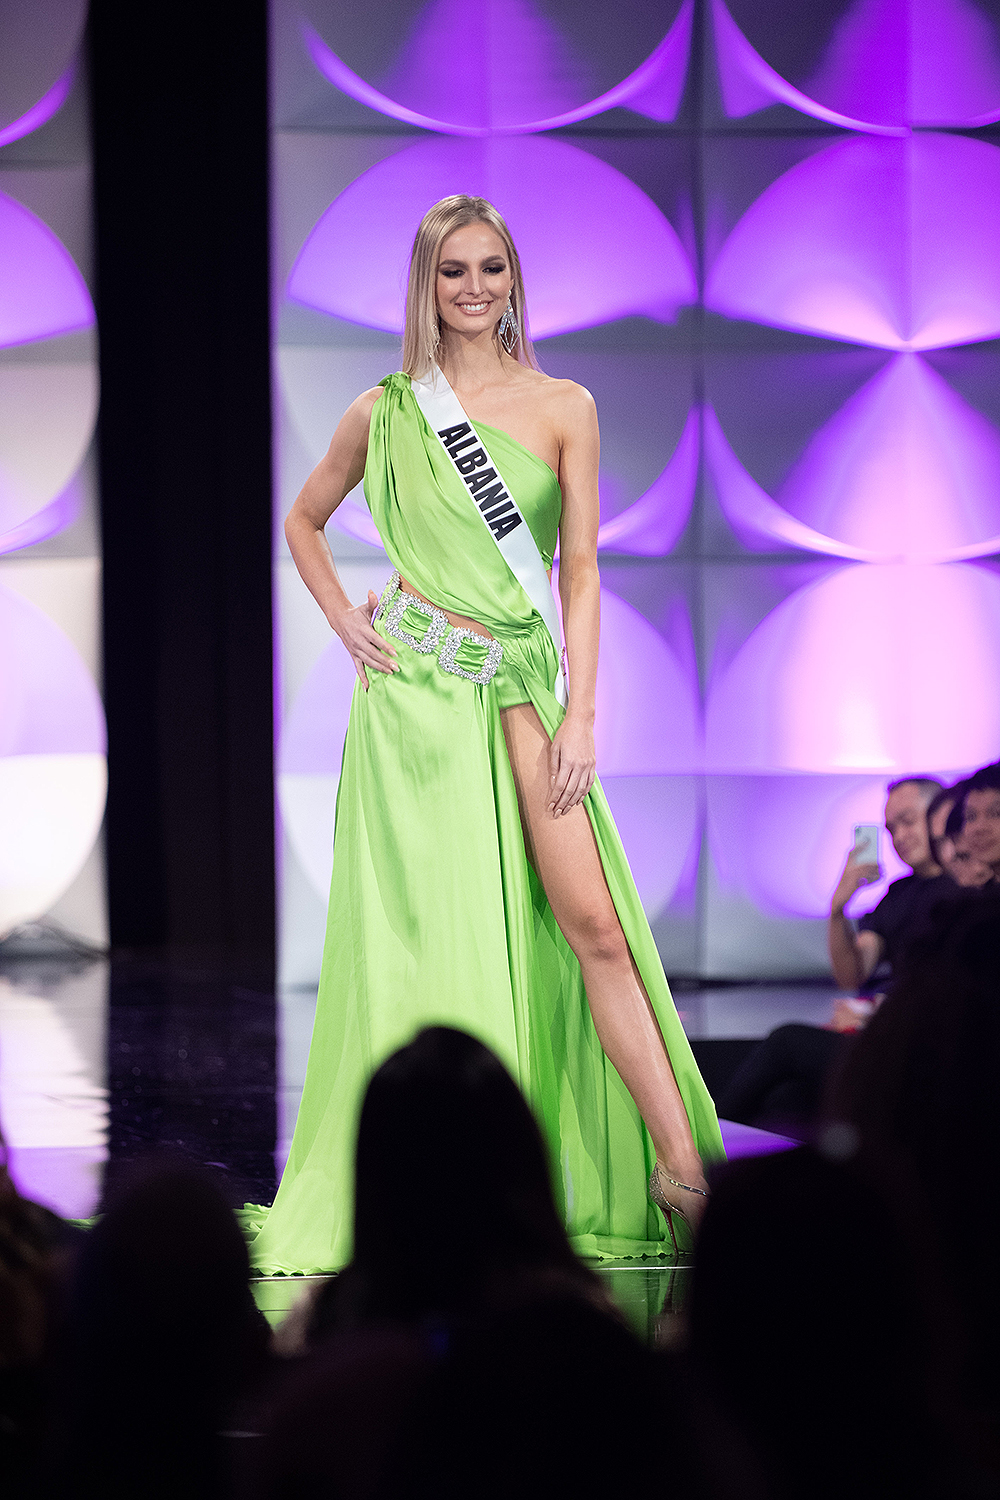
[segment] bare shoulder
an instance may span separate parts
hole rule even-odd
[[[553,377],[535,370],[528,372],[529,379],[526,383],[533,400],[543,402],[548,411],[562,428],[590,424],[596,420],[596,403],[590,391],[585,387],[572,380]]]
[[[338,425],[337,434],[357,441],[367,441],[371,415],[376,403],[383,393],[382,386],[377,386],[364,392],[355,399],[347,409]]]
[[[348,409],[348,414],[354,414],[367,424],[376,403],[383,394],[383,387],[379,385],[369,389],[360,394]]]

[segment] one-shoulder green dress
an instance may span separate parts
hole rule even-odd
[[[252,1261],[261,1274],[331,1271],[350,1260],[352,1240],[352,1160],[360,1103],[373,1069],[426,1024],[462,1027],[492,1047],[519,1082],[549,1142],[556,1192],[574,1248],[592,1258],[672,1255],[663,1220],[645,1196],[655,1153],[633,1101],[601,1048],[588,1008],[578,963],[558,928],[526,853],[500,710],[530,701],[551,737],[564,715],[552,691],[559,666],[550,634],[500,552],[402,374],[393,374],[373,410],[364,483],[368,504],[389,558],[408,583],[440,608],[477,620],[503,645],[502,662],[492,681],[482,685],[440,668],[439,657],[396,641],[398,673],[369,673],[369,691],[355,687],[339,786],[327,934],[307,1076],[288,1162],[272,1209],[252,1215]],[[655,946],[605,797],[598,782],[584,799],[613,901],[662,1031],[699,1151],[707,1162],[724,1154],[716,1115],[674,1008]],[[545,463],[497,428],[475,424],[515,498],[546,564],[551,566],[562,505],[557,477]],[[419,640],[429,625],[428,617],[410,609],[399,624]],[[456,661],[477,673],[484,650],[465,642]]]

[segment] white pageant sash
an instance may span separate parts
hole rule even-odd
[[[428,380],[411,379],[412,391],[424,416],[475,503],[477,510],[506,562],[550,632],[558,659],[562,662],[559,624],[553,593],[546,569],[529,527],[522,516],[497,465],[466,414],[444,374],[435,365]],[[564,708],[568,702],[564,673],[559,669],[553,693]]]

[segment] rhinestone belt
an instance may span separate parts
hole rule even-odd
[[[488,684],[494,677],[503,655],[502,643],[466,628],[453,625],[444,612],[420,598],[401,590],[399,571],[394,571],[383,592],[373,619],[379,619],[384,632],[422,654],[437,653],[439,670],[464,678],[476,684]],[[479,672],[467,671],[456,662],[458,650],[466,640],[486,649],[485,661]],[[419,638],[402,629],[399,621],[409,607],[428,618],[430,623],[423,637]]]

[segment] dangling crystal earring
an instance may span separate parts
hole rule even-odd
[[[519,332],[516,318],[509,297],[508,304],[499,322],[498,329],[498,337],[507,354],[511,356],[519,340]]]

